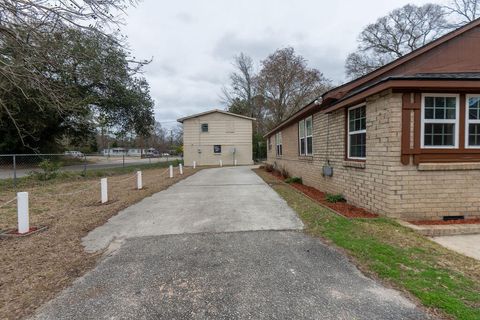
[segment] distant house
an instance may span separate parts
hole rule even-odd
[[[266,134],[268,142],[268,163],[287,171],[293,176],[300,176],[304,183],[327,193],[342,194],[351,203],[377,213],[405,219],[450,219],[456,217],[473,218],[480,215],[480,21],[478,19],[364,76],[326,92],[322,97],[310,103]]]
[[[102,154],[105,156],[139,156],[137,157],[143,156],[147,156],[151,157],[160,155],[158,151],[156,149],[152,148],[147,149],[137,148],[110,148],[108,149],[103,149]]]
[[[246,165],[253,164],[252,147],[252,122],[256,119],[248,117],[219,110],[212,110],[178,119],[177,121],[183,124],[183,143],[184,161],[185,165],[191,166],[195,160],[198,165],[218,165],[221,159],[224,165],[232,165],[236,163],[239,165]]]

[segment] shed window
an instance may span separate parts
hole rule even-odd
[[[281,132],[277,132],[279,133],[276,133],[275,138],[276,150],[276,154],[277,156],[281,156],[283,154],[282,145],[282,137]]]
[[[208,132],[208,123],[204,123],[202,124],[201,125],[201,132]]]
[[[352,107],[348,111],[348,158],[353,159],[366,159],[366,105]]]
[[[467,103],[466,110],[466,147],[473,148],[480,148],[480,95],[466,95],[466,102]]]
[[[456,148],[458,145],[458,128],[459,99],[458,95],[448,94],[424,94],[422,97],[422,128],[421,140],[423,148]]]
[[[313,147],[312,134],[313,130],[312,125],[313,120],[312,116],[311,116],[299,121],[298,127],[299,125],[299,151],[300,155],[312,155],[313,151]]]

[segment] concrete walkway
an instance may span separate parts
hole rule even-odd
[[[474,234],[470,235],[459,235],[449,236],[433,237],[432,240],[436,242],[449,249],[453,250],[470,257],[475,259],[480,260],[480,234]]]
[[[398,292],[387,288],[361,274],[344,255],[301,231],[302,225],[295,214],[277,194],[247,167],[204,170],[170,188],[127,209],[93,232],[84,240],[87,248],[93,251],[107,246],[113,238],[122,240],[113,242],[121,246],[100,262],[96,268],[77,281],[55,299],[38,310],[35,319],[369,319],[430,319],[426,314]]]
[[[264,230],[298,230],[303,228],[303,224],[294,212],[283,199],[260,178],[247,167],[227,167],[203,170],[162,192],[156,194],[122,211],[117,215],[113,217],[104,225],[91,232],[83,241],[87,251],[91,252],[106,248],[112,240],[121,241],[131,237],[208,232],[222,232]]]

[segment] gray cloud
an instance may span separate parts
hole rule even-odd
[[[291,46],[308,60],[310,66],[319,69],[327,77],[338,83],[344,81],[344,62],[348,53],[355,49],[357,36],[363,27],[395,8],[399,7],[411,2],[418,4],[425,3],[429,0],[393,0],[335,1],[299,0],[294,2],[285,0],[250,0],[234,1],[215,0],[203,1],[193,0],[171,1],[145,0],[129,10],[123,30],[128,37],[132,54],[140,59],[153,57],[152,63],[145,68],[145,76],[151,85],[151,94],[155,101],[155,114],[158,121],[165,122],[165,126],[174,126],[176,122],[169,122],[189,114],[203,111],[213,108],[221,108],[220,97],[222,87],[227,84],[229,75],[232,70],[232,58],[241,52],[248,54],[258,63],[275,50],[282,47]]]

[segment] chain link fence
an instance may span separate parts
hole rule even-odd
[[[21,179],[34,178],[40,180],[48,180],[54,178],[59,175],[65,174],[86,176],[90,173],[114,170],[120,171],[124,168],[135,167],[142,168],[155,167],[175,162],[182,161],[181,157],[167,155],[157,156],[139,156],[117,155],[107,155],[93,154],[89,155],[78,153],[73,154],[4,154],[0,155],[0,186],[16,187]]]

